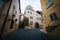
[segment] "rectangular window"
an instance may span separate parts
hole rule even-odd
[[[30,21],[30,25],[34,24],[33,23],[33,21]]]
[[[38,18],[37,19],[38,21]]]
[[[30,19],[33,19],[32,15],[31,17],[30,15]]]
[[[56,13],[52,13],[50,16],[51,20],[52,21],[57,19]]]
[[[53,3],[53,0],[49,0],[46,4],[46,8],[48,9]]]
[[[29,11],[28,12],[29,14]]]
[[[15,21],[11,20],[10,28],[12,29],[13,27],[14,22]]]
[[[32,12],[29,13],[32,14]]]

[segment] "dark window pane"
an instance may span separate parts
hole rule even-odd
[[[14,21],[12,19],[10,26],[11,30],[13,27]]]
[[[30,25],[34,24],[33,23],[33,21],[30,21]]]
[[[50,14],[51,22],[53,19],[52,14],[51,16]]]
[[[46,4],[46,8],[48,9],[53,3],[53,0],[49,0]]]
[[[29,13],[32,14],[32,12]]]
[[[17,19],[14,20],[17,21]]]
[[[57,19],[56,13],[53,13],[53,14],[55,18],[53,19]]]
[[[56,13],[52,13],[50,16],[51,20],[52,21],[57,19]]]
[[[31,17],[30,15],[30,19],[33,19],[32,15]]]
[[[38,18],[37,19],[38,21]]]
[[[28,12],[29,14],[29,11]]]

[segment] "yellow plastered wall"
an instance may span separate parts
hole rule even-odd
[[[46,7],[46,3],[49,1],[47,0],[40,0],[42,9],[43,15],[42,13],[43,17],[44,21],[43,19],[44,23],[43,26],[46,32],[46,27],[48,27],[48,25],[52,26],[56,25],[60,24],[60,6],[60,0],[53,0],[53,5],[51,5],[47,10]],[[53,30],[53,31],[48,33],[48,34],[53,36],[58,40],[60,37],[60,25],[59,26],[59,27],[56,26],[57,28]],[[57,20],[53,21],[51,21],[50,15],[54,12],[55,12],[58,18]]]
[[[46,3],[48,2],[48,0],[44,0],[44,1],[43,0],[40,0],[41,3],[41,6],[42,6],[43,18],[44,18],[44,25],[43,26],[44,26],[44,30],[48,25],[53,26],[51,24],[55,23],[56,26],[57,22],[60,22],[59,20],[60,20],[60,0],[53,0],[53,4],[51,5],[51,7],[49,7],[48,9],[46,9]],[[55,21],[51,21],[50,16],[52,13],[55,12],[58,18],[58,20]],[[56,22],[56,21],[58,21]]]

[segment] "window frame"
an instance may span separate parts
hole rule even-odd
[[[32,14],[31,10],[30,13],[31,14]]]
[[[33,23],[33,21],[30,21],[30,25],[34,24]]]
[[[57,20],[58,18],[56,14],[57,13],[52,13],[50,16],[51,21]]]
[[[32,15],[31,17],[30,15],[30,19],[33,19]]]
[[[53,5],[53,0],[48,0],[48,2],[46,4],[46,9],[47,9],[52,6],[50,5]]]

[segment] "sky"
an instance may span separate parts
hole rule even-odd
[[[24,13],[25,9],[28,5],[31,5],[35,11],[40,10],[38,11],[42,11],[41,6],[40,0],[20,0],[21,4],[21,13]]]

